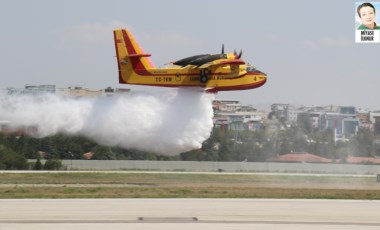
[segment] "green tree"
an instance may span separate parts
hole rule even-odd
[[[62,162],[60,160],[56,159],[48,159],[45,163],[43,169],[46,170],[58,170],[62,168]]]
[[[33,170],[42,170],[43,168],[43,166],[41,162],[40,158],[37,158],[37,160],[33,167]]]
[[[197,150],[193,150],[186,152],[180,154],[180,159],[184,161],[202,161],[204,156],[206,153],[200,149],[195,149]]]
[[[0,168],[8,170],[23,170],[28,169],[28,166],[27,161],[24,156],[15,152],[12,150],[3,146],[0,146]]]
[[[157,160],[157,158],[155,154],[145,151],[138,150],[134,149],[127,149],[127,150],[119,148],[111,148],[111,149],[114,155],[115,153],[116,159],[123,160]]]
[[[352,150],[349,145],[349,144],[344,142],[338,141],[336,144],[336,158],[341,160],[345,161],[348,156],[352,154]]]
[[[360,156],[365,157],[374,157],[376,151],[374,141],[375,140],[374,136],[370,130],[366,128],[360,128],[355,136],[351,138],[350,142],[350,146],[353,150],[352,155]]]
[[[198,155],[198,159],[196,160],[209,161],[217,161],[218,159],[218,147],[219,145],[218,140],[220,140],[219,133],[219,131],[216,131],[211,134],[210,138],[203,142],[201,150],[200,155]]]
[[[95,160],[115,160],[116,158],[116,154],[113,152],[111,147],[105,146],[96,146],[92,151],[94,154],[92,159]]]
[[[329,129],[321,131],[317,132],[314,132],[310,137],[314,142],[310,143],[308,148],[308,152],[327,158],[335,159],[339,158],[336,153],[336,151],[334,139],[333,134],[333,130]]]
[[[299,115],[298,113],[297,125],[307,134],[311,133],[313,131],[312,122],[310,115],[307,113],[300,113]]]
[[[234,131],[226,131],[228,132],[220,133],[218,145],[218,161],[231,161],[235,158],[234,157],[233,155],[236,153],[234,152],[237,138],[237,133]]]

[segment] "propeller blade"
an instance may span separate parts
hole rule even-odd
[[[222,49],[221,54],[224,55],[224,44],[222,44]]]
[[[237,58],[240,59],[242,55],[242,50],[240,50],[240,51]]]

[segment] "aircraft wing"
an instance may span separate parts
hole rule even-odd
[[[239,59],[235,59],[231,60],[226,60],[218,62],[212,62],[206,63],[200,66],[196,66],[192,68],[201,68],[199,69],[209,68],[211,66],[215,66],[232,65],[242,65],[246,63],[243,60]]]

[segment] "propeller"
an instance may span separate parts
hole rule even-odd
[[[222,49],[221,54],[224,55],[224,44],[222,44]]]
[[[242,55],[242,51],[241,49],[238,55],[235,49],[234,51],[234,55],[236,59],[240,59]]]
[[[240,50],[240,51],[237,58],[240,59],[242,55],[242,50]]]

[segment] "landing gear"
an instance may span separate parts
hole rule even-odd
[[[210,79],[208,77],[205,69],[202,69],[200,72],[200,82],[203,83],[208,83],[206,82]]]

